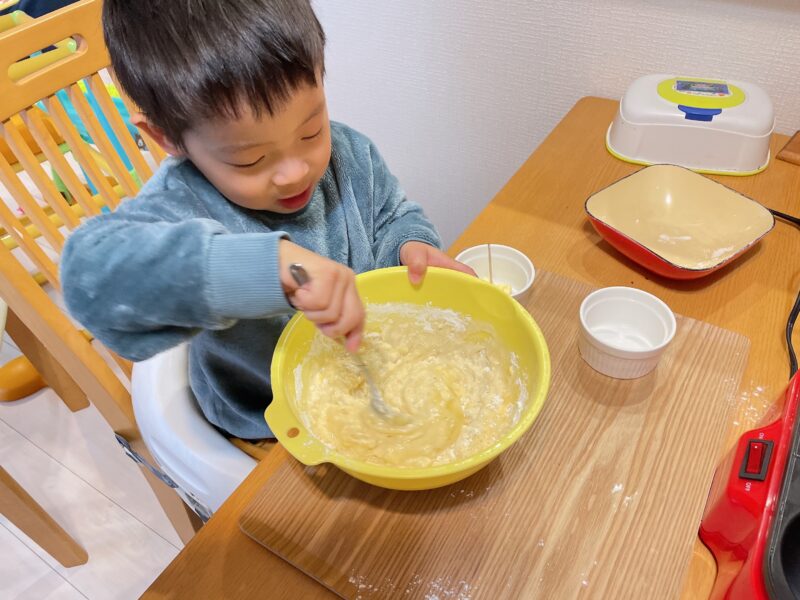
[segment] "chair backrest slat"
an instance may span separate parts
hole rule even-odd
[[[137,173],[141,181],[148,179],[152,176],[152,171],[142,155],[135,141],[116,108],[103,79],[98,73],[88,78],[88,86],[98,103],[103,113]]]
[[[144,131],[140,130],[140,134],[145,143],[145,144],[150,151],[155,160],[158,165],[168,156],[158,143],[153,140],[151,136]]]
[[[42,101],[49,115],[52,119],[57,129],[65,139],[73,156],[87,174],[89,179],[99,192],[107,206],[114,208],[119,204],[119,196],[114,190],[92,155],[89,147],[82,139],[77,129],[71,121],[66,111],[58,98],[53,96]]]
[[[0,220],[8,233],[36,266],[49,282],[58,289],[60,285],[57,266],[46,254],[24,225],[19,224],[18,219],[4,201],[0,200]],[[13,172],[4,157],[0,154],[0,181],[4,181],[9,172]]]
[[[51,179],[47,175],[31,150],[16,127],[10,125],[4,128],[6,143],[18,158],[19,162],[43,196],[43,198],[61,219],[61,222],[71,230],[79,225],[78,219]]]
[[[107,162],[109,168],[128,196],[135,197],[139,187],[122,161],[114,146],[87,100],[81,87],[76,84],[67,87],[69,98],[92,139],[99,149],[102,156]]]
[[[144,131],[140,130],[139,132],[152,156],[156,160],[156,164],[160,164],[167,156],[166,152]],[[108,72],[111,78],[119,95],[129,114],[133,114],[138,112],[138,108],[125,93],[123,89],[119,84],[113,72]]]
[[[66,161],[59,146],[53,138],[38,110],[34,109],[22,112],[23,120],[35,140],[56,172],[64,183],[69,192],[83,210],[83,215],[91,216],[100,214],[100,208],[75,172]]]
[[[15,171],[4,158],[0,156],[0,181],[9,191],[20,207],[56,251],[60,252],[64,242],[64,237],[58,230],[38,202],[19,178]],[[8,138],[5,134],[7,130],[14,128],[5,124],[2,129],[4,137],[8,143]]]

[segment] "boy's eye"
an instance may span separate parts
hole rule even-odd
[[[241,168],[245,168],[254,166],[260,162],[264,157],[263,155],[256,160],[252,162],[244,164],[231,163],[227,163],[231,166]]]
[[[317,132],[312,135],[303,137],[301,138],[303,141],[307,141],[315,138],[319,136],[322,132],[322,128],[320,128]]]

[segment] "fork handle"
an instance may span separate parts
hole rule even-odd
[[[302,286],[310,282],[311,278],[303,266],[299,263],[294,263],[289,266],[289,271],[292,277],[298,286]]]

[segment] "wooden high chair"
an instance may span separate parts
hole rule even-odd
[[[43,67],[77,50],[77,43],[72,37],[53,42],[53,48],[48,52],[39,52],[35,55],[13,63],[9,69],[9,76],[14,80],[18,80]],[[21,10],[16,10],[8,14],[0,16],[0,33],[14,27],[32,21],[31,17]],[[4,6],[0,3],[0,10],[12,5]],[[16,4],[18,0],[13,2]]]
[[[21,79],[63,58],[77,50],[77,41],[71,37],[69,37],[54,43],[54,48],[48,52],[39,52],[35,55],[17,61],[9,66],[8,75],[14,81]],[[0,34],[20,25],[31,22],[32,18],[20,10],[4,15],[0,15]],[[43,156],[42,152],[18,115],[10,121],[18,129],[20,134],[35,156],[41,160]],[[66,143],[53,126],[48,117],[38,111],[53,140],[62,150],[66,150]],[[0,152],[17,171],[19,169],[17,159],[3,139],[0,139]],[[0,2],[0,10],[17,3],[19,0],[13,0],[5,5]]]
[[[88,555],[85,549],[79,544],[40,506],[4,468],[0,465],[0,513],[65,567],[72,567],[84,564],[88,561]]]
[[[24,216],[16,214],[3,200],[0,205],[0,294],[10,307],[8,331],[54,389],[80,390],[97,408],[130,453],[153,462],[135,422],[129,389],[131,364],[112,354],[119,368],[115,370],[44,290],[59,292],[60,286],[57,259],[63,248],[66,235],[86,218],[117,207],[122,199],[136,195],[141,183],[150,177],[153,171],[119,115],[100,73],[111,64],[103,39],[101,20],[102,0],[84,0],[0,34],[0,132],[17,165],[0,152],[0,181],[24,211]],[[183,541],[191,538],[199,522],[176,494],[144,467],[142,471]],[[21,58],[71,36],[77,41],[77,48],[53,64],[46,65],[14,82],[8,70]],[[79,85],[80,80],[90,89],[134,170],[129,171]],[[64,89],[97,148],[83,140],[56,93]],[[20,118],[50,166],[44,167],[11,119]],[[143,140],[156,164],[167,155],[145,134]],[[73,203],[68,202],[53,180],[53,172],[61,179]],[[58,145],[61,138],[68,146],[68,153],[80,167],[73,167]],[[53,125],[49,128],[36,103],[40,103]],[[80,172],[84,173],[98,193],[93,194]],[[104,161],[102,168],[94,157],[99,151]],[[40,365],[51,368],[50,378]]]
[[[0,11],[7,9],[18,4],[20,0],[0,0]]]
[[[29,396],[47,385],[27,357],[23,355],[9,361],[0,368],[0,402],[17,400]],[[47,52],[38,52],[33,56],[19,60],[10,67],[8,73],[10,78],[16,81],[48,65],[56,62],[77,49],[77,41],[70,37],[55,43],[53,49]],[[22,138],[39,162],[46,162],[46,158],[26,127],[19,115],[12,117],[10,124],[17,128]],[[0,16],[0,33],[31,21],[31,17],[19,9],[10,13]],[[41,117],[52,138],[62,152],[68,151],[68,145],[53,126],[49,117],[38,108],[33,108]],[[76,393],[66,393],[63,400],[72,411],[79,410],[88,406],[84,395],[76,390]],[[17,158],[0,136],[0,152],[16,171],[23,170]],[[12,250],[16,245],[15,240],[6,235],[3,241]],[[17,3],[16,0],[6,6],[0,5],[0,10]],[[43,283],[43,278],[38,278],[39,283]]]
[[[65,567],[71,567],[86,563],[88,559],[87,551],[71,537],[1,465],[0,468],[0,513]],[[0,299],[0,347],[5,327],[7,308],[5,302]]]

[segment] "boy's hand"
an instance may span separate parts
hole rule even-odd
[[[356,289],[354,272],[346,266],[307,250],[287,240],[282,240],[279,245],[280,275],[282,285],[289,301],[320,329],[323,334],[332,338],[344,337],[346,350],[356,352],[362,339],[365,316],[365,310]],[[300,288],[289,273],[289,265],[300,262],[309,274],[311,281]]]
[[[468,266],[455,260],[436,248],[423,242],[412,241],[404,243],[400,250],[400,263],[408,267],[409,280],[415,285],[422,281],[428,266],[442,267],[466,273],[476,277],[474,270]]]

